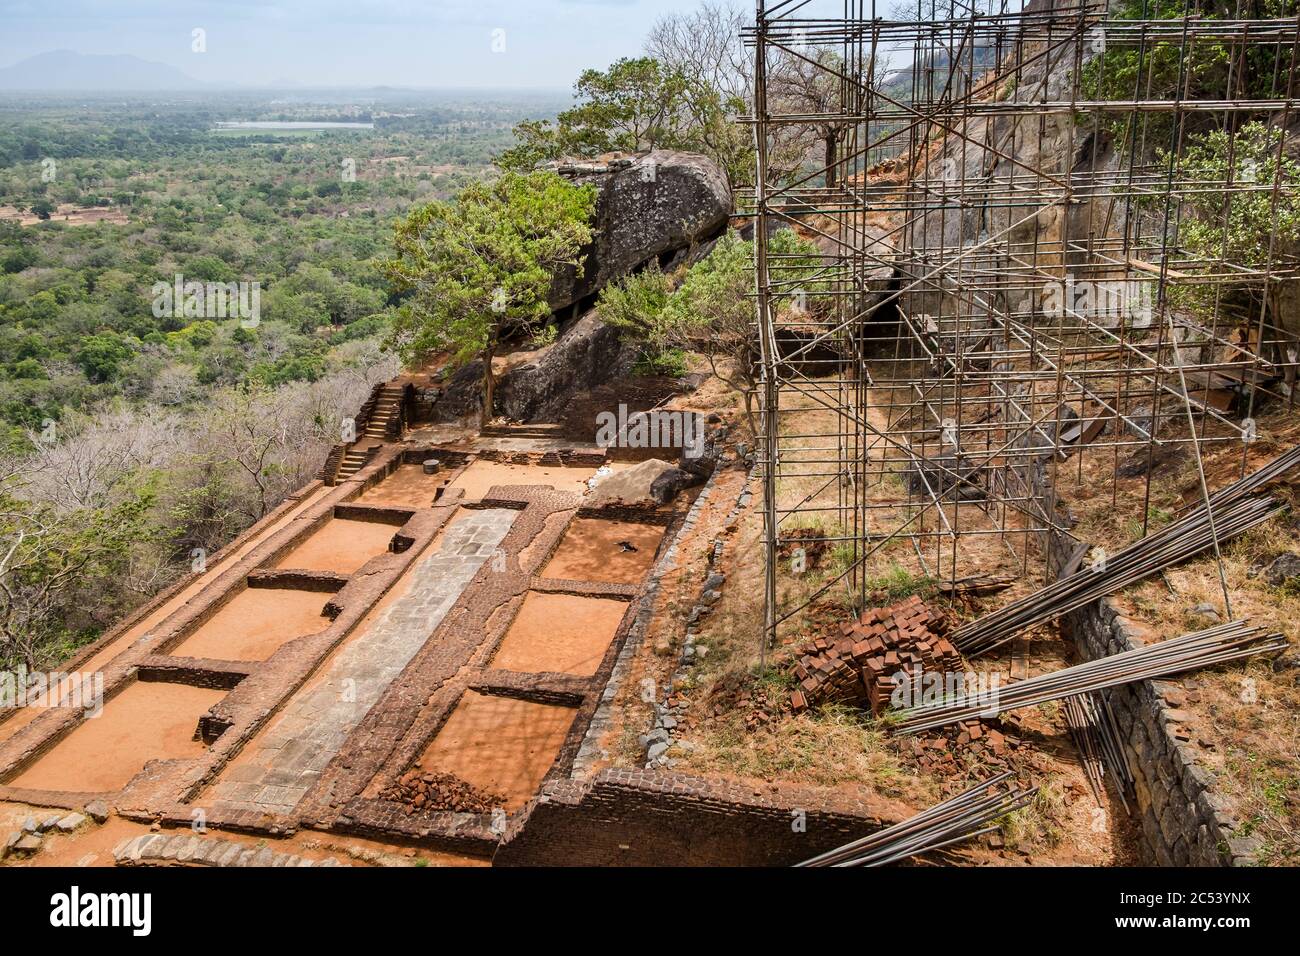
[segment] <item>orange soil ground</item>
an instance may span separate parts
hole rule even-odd
[[[586,676],[595,674],[628,606],[626,601],[537,592],[526,594],[520,611],[510,627],[492,664],[493,668],[520,672],[550,672]]]
[[[227,691],[179,684],[136,681],[109,701],[99,717],[85,720],[34,765],[10,783],[18,787],[79,792],[112,792],[120,789],[151,759],[192,757],[202,753],[206,746],[194,737],[199,716],[224,697]]]
[[[482,459],[475,459],[448,488],[463,488],[467,500],[482,500],[492,485],[546,485],[560,490],[578,493],[586,493],[585,481],[595,473],[595,469],[589,466],[576,467],[508,464]]]
[[[382,523],[334,518],[301,543],[277,564],[277,568],[351,574],[377,555],[385,553],[397,529],[392,525]]]
[[[653,562],[656,550],[664,532],[663,527],[632,522],[577,517],[569,526],[553,557],[543,570],[542,576],[570,580],[633,584],[639,582]],[[618,544],[625,541],[634,546],[636,551],[626,551]]]
[[[339,654],[354,641],[368,634],[375,623],[391,604],[409,593],[412,580],[412,570],[440,548],[446,531],[465,513],[459,510],[448,519],[440,531],[419,555],[414,558],[406,571],[368,612],[341,643],[315,668],[298,693],[308,693],[330,675],[332,663]],[[260,748],[260,743],[276,721],[272,720],[263,725],[235,758],[227,763],[221,775],[228,773],[230,769],[248,763]]]
[[[249,588],[239,593],[171,652],[177,656],[242,661],[259,661],[267,659],[283,644],[295,638],[317,633],[327,627],[330,621],[321,614],[329,595],[318,592],[272,588]]]
[[[479,694],[471,691],[465,694],[441,730],[417,762],[421,770],[449,772],[479,788],[506,797],[506,809],[513,810],[525,804],[533,795],[556,758],[575,716],[572,708]]]
[[[401,465],[379,484],[369,489],[356,499],[358,503],[364,504],[427,508],[433,504],[437,490],[446,480],[446,474],[424,475],[422,465],[417,464]]]

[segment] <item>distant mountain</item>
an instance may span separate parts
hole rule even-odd
[[[73,51],[59,50],[38,54],[8,67],[0,68],[0,90],[152,91],[201,89],[207,85],[173,67],[141,59],[131,55],[81,54]]]

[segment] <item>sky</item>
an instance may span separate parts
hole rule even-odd
[[[639,54],[646,32],[662,13],[694,10],[699,0],[51,0],[0,0],[0,68],[49,49],[101,54],[129,54],[175,67],[199,80],[235,86],[288,82],[312,86],[368,86],[569,88],[583,68],[604,67],[617,58]],[[195,43],[195,30],[201,30],[202,44]]]

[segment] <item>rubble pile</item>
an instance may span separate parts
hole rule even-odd
[[[504,796],[483,791],[453,774],[412,769],[403,774],[394,784],[381,793],[383,799],[402,804],[407,812],[444,810],[471,813],[490,813],[506,804]]]
[[[903,745],[903,753],[910,753],[918,769],[942,777],[953,776],[965,778],[972,769],[996,771],[1009,770],[1021,771],[1045,769],[1034,762],[1032,748],[1022,740],[1022,727],[1019,715],[1011,714],[985,722],[976,720],[954,725],[937,732],[910,738]]]

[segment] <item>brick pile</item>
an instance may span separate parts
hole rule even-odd
[[[858,621],[841,623],[839,637],[820,637],[798,648],[799,658],[793,672],[799,684],[789,700],[795,714],[821,704],[842,703],[870,708],[877,716],[888,706],[897,673],[915,674],[919,668],[931,674],[963,669],[962,659],[953,645],[944,637],[949,625],[942,613],[927,605],[916,595],[890,607],[868,609]]]
[[[406,812],[445,810],[470,813],[490,813],[505,805],[506,798],[498,794],[489,793],[479,789],[453,774],[412,769],[403,774],[395,783],[382,792],[381,798],[402,804]]]

